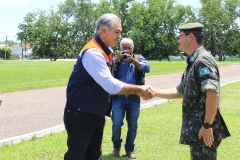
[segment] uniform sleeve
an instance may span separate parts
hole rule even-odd
[[[201,83],[201,89],[203,93],[207,91],[205,90],[212,90],[218,93],[219,93],[220,89],[220,87],[219,72],[218,67],[213,57],[207,57],[201,57],[200,61],[198,63],[196,68],[197,80],[200,85]]]

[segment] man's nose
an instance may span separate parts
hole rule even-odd
[[[119,33],[118,39],[120,40],[122,37],[121,33],[120,35]]]

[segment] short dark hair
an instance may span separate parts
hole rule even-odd
[[[197,29],[193,29],[191,30],[182,30],[182,33],[183,31],[186,35],[190,35],[188,34],[193,33],[196,39],[197,43],[203,45],[204,39],[204,32],[201,30]]]

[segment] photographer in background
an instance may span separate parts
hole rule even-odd
[[[113,95],[112,112],[112,123],[113,121],[112,130],[112,140],[114,149],[112,153],[113,157],[119,157],[120,150],[122,141],[121,136],[121,128],[123,125],[123,121],[126,112],[126,120],[128,124],[128,130],[126,138],[125,147],[126,154],[129,158],[133,159],[137,158],[134,153],[134,148],[135,144],[134,143],[137,133],[137,129],[138,125],[137,123],[140,112],[140,97],[134,94],[128,94],[124,95]],[[120,43],[120,47],[121,51],[116,52],[115,60],[113,60],[113,73],[114,77],[121,81],[125,83],[131,84],[144,85],[144,81],[145,73],[150,71],[150,67],[145,58],[141,55],[136,55],[133,53],[134,49],[134,45],[132,40],[128,38],[123,38]]]

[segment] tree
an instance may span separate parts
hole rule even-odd
[[[61,11],[65,25],[68,36],[68,40],[67,45],[71,50],[71,54],[70,57],[72,57],[76,58],[78,52],[79,54],[80,50],[86,43],[88,41],[95,35],[94,30],[95,30],[95,26],[97,19],[95,10],[96,6],[97,5],[93,3],[92,4],[90,0],[75,0],[77,1],[71,0],[67,0],[62,4],[58,6]]]
[[[1,43],[0,41],[0,44],[5,44],[10,47],[14,46],[15,45],[19,43],[9,40],[6,40]]]
[[[231,45],[235,45],[236,42],[233,44],[226,43],[228,39],[233,39],[229,37],[234,34],[231,34],[236,31],[239,27],[237,27],[237,25],[235,21],[240,15],[239,7],[240,5],[240,1],[238,0],[210,0],[212,1],[205,0],[201,0],[202,6],[202,8],[199,13],[199,19],[205,26],[205,34],[206,38],[205,40],[205,44],[207,44],[206,48],[211,51],[212,55],[218,55],[220,61],[225,60],[226,56],[225,58],[227,51],[229,54],[228,48],[235,48]],[[230,47],[226,45],[230,45],[232,47]]]
[[[238,26],[234,26],[236,27],[232,29],[234,30],[230,30],[227,37],[226,42],[226,54],[230,56],[238,56],[240,59],[240,46],[239,48],[240,40],[240,27]]]
[[[24,23],[23,23],[19,25],[19,29],[22,31],[18,33],[18,39],[26,45],[28,42],[33,48],[33,55],[50,58],[52,60],[56,60],[60,58],[68,57],[68,53],[70,52],[69,48],[67,45],[66,41],[67,33],[65,29],[66,24],[62,21],[60,12],[56,12],[52,9],[51,8],[48,12],[41,10],[40,10],[36,13],[28,13],[27,15],[24,19]]]
[[[21,30],[21,31],[17,33],[17,39],[26,44],[26,43],[30,43],[31,47],[33,44],[31,43],[35,41],[36,34],[35,36],[34,27],[34,25],[36,21],[36,14],[34,13],[27,13],[27,14],[24,18],[24,20],[22,24],[21,22],[18,26],[18,29]]]
[[[177,42],[178,38],[178,27],[189,22],[199,22],[205,24],[205,40],[206,48],[214,54],[218,54],[221,60],[226,54],[231,55],[239,54],[239,46],[240,38],[239,26],[235,20],[240,17],[239,8],[240,5],[239,0],[201,0],[202,6],[200,10],[178,4],[176,0],[147,0],[141,3],[133,0],[102,0],[98,3],[92,3],[91,0],[67,0],[58,5],[57,12],[50,8],[49,12],[40,10],[36,13],[28,13],[24,18],[24,22],[18,25],[19,30],[18,37],[24,44],[29,43],[33,48],[34,54],[43,57],[48,57],[54,60],[61,58],[76,58],[82,47],[91,39],[95,36],[95,29],[98,18],[105,13],[113,13],[118,15],[122,22],[122,36],[132,38],[134,42],[134,47],[135,53],[140,54],[147,58],[160,60],[165,59],[169,59],[169,55],[180,55]],[[114,50],[119,48],[117,45]]]
[[[184,20],[190,20],[195,19],[194,13],[192,12],[190,7],[186,7],[177,4],[175,0],[149,0],[144,3],[133,3],[130,14],[129,19],[131,19],[132,29],[129,36],[133,38],[136,43],[135,50],[147,57],[151,59],[159,59],[157,60],[168,59],[170,55],[175,55],[179,54],[177,43],[177,28],[180,24],[184,23]]]
[[[11,58],[13,55],[13,50],[9,47],[4,46],[0,46],[0,59],[5,59],[6,58],[7,60],[11,59]],[[6,53],[6,57],[5,56]]]
[[[34,47],[33,49],[34,55],[36,55],[42,57],[47,57],[51,59],[49,60],[56,60],[59,58],[63,58],[67,57],[70,52],[69,46],[67,44],[68,37],[68,33],[66,29],[65,30],[66,25],[67,24],[62,21],[62,17],[60,12],[55,12],[54,10],[50,10],[50,12],[47,16],[45,12],[41,11],[39,17],[39,18],[35,25],[36,32],[39,35],[34,43]]]

